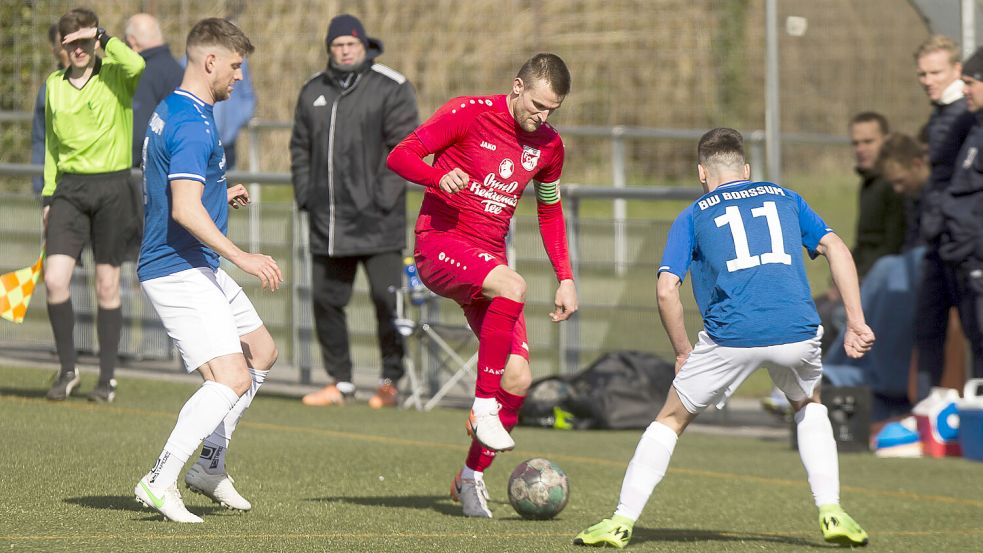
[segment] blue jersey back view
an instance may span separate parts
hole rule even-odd
[[[659,272],[667,271],[683,279],[688,270],[692,272],[694,294],[702,316],[706,332],[715,343],[729,347],[758,347],[797,342],[816,337],[819,321],[804,269],[803,246],[813,258],[821,238],[831,230],[797,193],[774,184],[763,182],[737,181],[724,184],[706,194],[684,210],[672,224]]]
[[[176,180],[192,180],[205,184],[201,202],[215,224],[223,233],[227,233],[228,212],[225,169],[225,154],[217,132],[213,115],[213,107],[185,90],[178,89],[158,105],[148,125],[143,150],[145,217],[145,226],[137,270],[140,282],[197,267],[209,267],[214,270],[219,266],[219,255],[198,240],[171,217],[172,201],[170,182]]]

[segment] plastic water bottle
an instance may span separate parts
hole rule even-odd
[[[419,277],[413,257],[408,256],[404,258],[404,271],[406,278],[409,295],[411,303],[415,305],[422,305],[425,301],[425,296],[426,288]]]

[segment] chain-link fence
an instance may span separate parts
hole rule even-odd
[[[764,128],[764,2],[760,0],[400,0],[285,0],[200,2],[188,0],[92,0],[87,3],[102,17],[101,23],[114,34],[121,35],[128,15],[144,10],[159,17],[173,53],[181,55],[185,35],[197,19],[211,16],[234,17],[259,48],[249,61],[258,98],[257,118],[290,121],[299,88],[309,76],[325,66],[324,34],[330,17],[347,12],[361,17],[370,36],[382,38],[387,48],[379,60],[406,74],[416,87],[423,117],[455,95],[504,93],[517,67],[535,51],[557,51],[570,64],[574,88],[555,117],[559,125],[581,125],[698,128],[725,125],[743,129]],[[783,131],[844,134],[847,119],[858,110],[874,109],[884,112],[899,129],[915,133],[927,117],[928,105],[916,82],[911,52],[929,33],[917,10],[902,0],[784,0],[779,3],[779,22],[792,15],[806,18],[809,27],[803,36],[780,35]],[[0,110],[30,111],[39,85],[55,65],[47,43],[47,27],[76,3],[58,0],[0,1]],[[634,141],[629,146],[629,185],[691,178],[693,145],[676,141]],[[567,182],[609,183],[610,157],[604,140],[572,136],[567,142]],[[850,163],[841,151],[818,147],[786,152],[786,173],[842,170]],[[263,134],[263,170],[286,171],[288,132]],[[27,161],[28,139],[21,129],[3,125],[0,129],[0,161]]]

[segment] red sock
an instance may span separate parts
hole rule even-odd
[[[500,388],[496,398],[502,407],[499,412],[499,418],[505,428],[510,432],[518,422],[518,415],[526,396],[517,396]],[[483,472],[491,465],[494,460],[496,453],[483,447],[479,442],[473,440],[466,459],[466,467],[476,471]]]
[[[482,321],[479,337],[477,368],[476,398],[494,398],[500,389],[500,382],[506,363],[511,352],[515,325],[525,304],[500,296],[492,300]]]

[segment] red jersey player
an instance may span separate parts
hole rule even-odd
[[[451,100],[397,146],[388,157],[388,166],[402,177],[427,187],[416,227],[415,259],[421,279],[434,293],[458,301],[479,341],[475,399],[466,427],[473,440],[464,469],[453,479],[451,496],[462,501],[465,516],[492,517],[482,476],[497,451],[511,450],[515,444],[510,435],[531,380],[523,307],[526,293],[526,281],[506,264],[505,239],[517,203],[526,186],[532,181],[536,192],[540,231],[559,284],[550,318],[556,323],[567,319],[577,310],[577,295],[572,277],[558,183],[564,159],[563,145],[558,133],[545,120],[560,106],[570,87],[570,75],[563,60],[553,54],[538,54],[525,63],[514,79],[508,95],[461,97]],[[425,163],[422,158],[434,154],[433,167]]]

